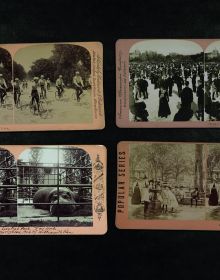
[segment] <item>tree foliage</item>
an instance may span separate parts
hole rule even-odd
[[[212,144],[214,145],[209,145],[209,151],[207,161],[208,176],[209,178],[213,178],[213,172],[215,168],[220,169],[220,150],[219,145],[216,145]]]
[[[12,59],[10,53],[6,50],[2,48],[0,48],[0,73],[3,74],[4,77],[6,81],[7,85],[11,82],[12,78]]]
[[[81,75],[84,80],[88,79],[91,72],[91,57],[89,52],[83,47],[75,45],[65,44],[55,44],[54,47],[53,53],[51,57],[47,59],[43,58],[36,60],[33,64],[28,74],[32,78],[35,76],[45,75],[45,77],[49,77],[54,83],[60,74],[63,76],[64,81],[65,85],[72,84],[73,75],[74,76],[76,71],[79,71]]]
[[[34,166],[30,168],[29,169],[29,176],[34,184],[36,184],[43,183],[43,179],[45,174],[43,168],[40,168],[36,166],[40,163],[41,163],[42,150],[38,148],[31,148],[30,151],[29,160],[30,166]]]
[[[49,79],[54,80],[54,74],[56,70],[55,64],[49,59],[46,59],[43,58],[36,60],[31,67],[31,68],[28,74],[30,78],[36,77],[40,77],[42,74],[47,78],[51,78]]]
[[[64,161],[66,165],[67,168],[66,173],[67,174],[66,179],[66,184],[87,184],[91,183],[92,177],[92,166],[91,159],[88,153],[81,149],[70,149],[72,148],[64,150]],[[86,167],[85,169],[79,167]],[[75,167],[74,169],[69,167]]]
[[[13,61],[13,70],[14,78],[19,78],[19,80],[22,80],[26,78],[26,73],[24,67],[20,64],[16,63],[18,62]]]
[[[130,62],[137,62],[141,63],[142,62],[165,63],[169,63],[174,61],[177,62],[199,62],[203,61],[203,60],[204,53],[202,52],[197,54],[189,55],[184,55],[176,53],[170,53],[167,55],[160,54],[154,51],[146,51],[134,57],[130,53]]]
[[[137,145],[132,145],[130,153],[130,166],[131,170],[139,169],[146,170],[149,175],[149,179],[159,180],[159,177],[162,181],[164,180],[173,179],[178,183],[181,175],[187,175],[192,176],[194,173],[194,164],[195,154],[191,153],[185,150],[181,145],[171,144],[139,144]]]

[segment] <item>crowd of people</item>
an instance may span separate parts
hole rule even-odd
[[[151,180],[149,181],[145,180],[141,184],[140,181],[136,180],[133,186],[131,200],[131,204],[136,205],[144,204],[144,215],[146,215],[150,212],[156,210],[163,213],[176,212],[180,205],[186,205],[189,203],[191,207],[193,206],[197,207],[201,195],[197,187],[191,188],[187,191],[183,186],[177,187],[172,187],[167,183],[162,183]],[[157,203],[157,206],[154,204]]]
[[[204,102],[205,98],[204,91],[204,63],[182,62],[169,62],[156,63],[146,62],[147,63],[130,63],[130,86],[131,90],[130,95],[130,111],[133,115],[135,121],[149,121],[149,107],[153,105],[158,109],[157,116],[159,119],[163,118],[167,119],[171,112],[170,103],[173,102],[173,96],[177,94],[180,105],[174,116],[173,121],[190,121],[194,116],[196,120],[204,121]],[[159,104],[155,104],[154,100],[156,100],[155,95],[159,98]],[[195,108],[191,109],[194,102]],[[150,99],[154,101],[149,102]]]
[[[40,99],[47,99],[47,93],[51,87],[51,82],[49,78],[45,78],[44,74],[39,77],[33,77],[32,81],[25,80],[21,80],[17,77],[9,83],[7,84],[3,74],[0,73],[0,100],[3,105],[9,86],[13,88],[12,89],[14,100],[14,104],[17,105],[17,103],[20,98],[22,92],[27,91],[30,86],[31,104],[36,102],[39,112],[39,103]],[[84,82],[81,76],[79,71],[76,71],[72,79],[72,87],[75,92],[76,100],[79,102],[82,94],[85,87]],[[64,83],[63,76],[59,75],[55,82],[55,86],[57,90],[59,98],[64,91],[65,84]]]
[[[220,63],[206,63],[204,81],[205,79],[205,112],[207,113],[209,121],[210,120],[220,120]]]

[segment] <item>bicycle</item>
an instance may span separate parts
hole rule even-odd
[[[36,112],[38,112],[38,105],[36,99],[32,100],[34,101],[31,101],[29,105],[30,111],[33,115],[36,115]]]
[[[63,88],[59,90],[57,89],[59,88],[56,88],[55,93],[55,99],[57,100],[61,100],[63,98],[64,94],[64,89]]]
[[[30,112],[34,115],[38,115],[38,113],[41,118],[47,118],[48,114],[47,102],[44,100],[39,100],[39,111],[38,109],[38,105],[36,100],[34,98],[33,102],[31,101],[29,105],[30,109]]]
[[[85,93],[86,88],[81,86],[76,87],[75,85],[72,95],[72,99],[75,100],[77,100],[77,102],[80,102],[81,98],[82,97],[86,94]]]
[[[17,99],[15,103],[15,107],[18,109],[21,109],[22,111],[22,103],[20,98],[21,94],[18,94],[17,97]]]
[[[9,97],[7,93],[6,94],[2,99],[0,96],[0,107],[5,108],[9,110],[11,110],[13,106],[11,98]]]
[[[41,86],[40,97],[42,99],[46,99],[46,88],[43,86]]]

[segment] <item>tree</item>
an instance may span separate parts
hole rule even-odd
[[[13,168],[16,166],[16,162],[14,157],[8,150],[0,149],[0,178],[2,185],[12,185],[16,183],[16,169]],[[5,168],[3,169],[1,169],[1,168]]]
[[[55,44],[55,46],[51,60],[56,67],[54,75],[57,77],[61,74],[63,77],[66,84],[72,83],[72,79],[75,74],[76,71],[80,71],[81,75],[84,80],[87,79],[91,72],[91,57],[89,51],[83,47],[75,45],[65,44]]]
[[[186,174],[190,176],[194,176],[193,162],[194,164],[194,154],[192,153],[194,146],[183,147],[181,145],[171,144],[133,144],[130,148],[130,168],[132,172],[132,177],[134,176],[135,170],[141,168],[145,170],[149,174],[147,178],[156,180],[160,179],[163,181],[173,179],[178,185],[179,183],[180,176]]]
[[[30,151],[29,161],[31,168],[29,168],[29,176],[33,183],[36,184],[43,183],[44,173],[44,172],[43,168],[38,167],[39,162],[40,164],[42,154],[42,150],[39,148],[31,148]]]
[[[43,74],[46,78],[50,78],[51,80],[55,80],[54,73],[56,70],[56,68],[53,62],[49,59],[46,59],[43,58],[36,60],[31,67],[30,71],[28,73],[29,77],[33,78],[35,76],[39,77]]]
[[[213,172],[216,167],[220,168],[219,167],[220,159],[220,150],[219,145],[216,145],[212,144],[214,145],[209,145],[209,151],[207,159],[207,164],[208,176],[211,180],[213,177]]]
[[[92,177],[92,164],[91,159],[88,153],[81,149],[80,149],[69,148],[64,150],[64,161],[66,165],[66,183],[69,184],[87,184],[91,183]],[[71,167],[75,167],[76,168],[71,168]]]
[[[0,73],[3,74],[4,77],[6,81],[7,85],[9,85],[12,79],[12,59],[10,53],[6,50],[2,48],[0,48]]]
[[[13,70],[14,78],[19,78],[19,80],[22,80],[26,78],[27,74],[24,69],[24,67],[20,64],[19,64],[14,61],[13,62]]]
[[[195,168],[194,183],[194,187],[196,187],[201,191],[205,190],[204,189],[205,184],[204,180],[205,178],[204,173],[205,173],[203,161],[203,144],[196,144],[195,147]]]

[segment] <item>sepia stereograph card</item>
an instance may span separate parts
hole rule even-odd
[[[86,130],[103,129],[105,125],[104,110],[103,85],[103,48],[101,43],[97,42],[82,42],[80,43],[54,43],[8,44],[0,45],[0,131],[31,131],[54,130]]]
[[[134,128],[149,127],[220,127],[220,39],[144,39],[122,39],[117,41],[116,46],[116,119],[117,127],[132,127]]]
[[[106,147],[99,145],[84,145],[46,146],[9,145],[0,147],[0,235],[62,235],[85,234],[103,234],[107,232],[106,180]]]
[[[119,142],[117,155],[118,159],[117,201],[116,212],[116,226],[121,229],[148,229],[191,230],[220,230],[220,144],[197,143],[135,142]]]

